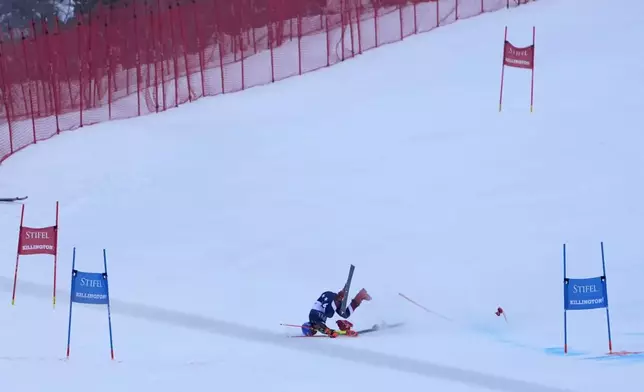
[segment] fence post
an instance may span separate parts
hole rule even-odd
[[[136,1],[133,5],[133,22],[135,41],[135,62],[136,68],[137,90],[137,115],[141,117],[141,99],[140,95],[141,85],[141,53],[140,49],[139,36],[139,21],[137,13],[137,4]]]
[[[356,1],[357,5],[356,6],[356,19],[357,23],[358,43],[358,53],[362,55],[361,34],[361,24],[362,18],[361,20],[362,10],[362,4],[360,0]]]
[[[161,65],[160,70],[160,77],[162,100],[162,111],[167,111],[167,101],[165,88],[166,86],[165,53],[165,48],[162,29],[162,21],[161,19],[163,15],[160,9],[158,15],[157,28],[160,50],[160,54],[159,61]]]
[[[24,110],[25,116],[29,116],[29,106],[27,100],[28,95],[25,90],[23,79],[20,78],[18,81],[19,82],[22,94],[22,99],[24,106]],[[19,49],[16,48],[13,31],[11,27],[9,27],[9,35],[10,35],[14,50],[13,52],[16,57],[21,57],[17,55]],[[23,52],[22,58],[23,57],[24,67],[20,67],[24,69],[26,79],[29,80],[29,73],[25,57],[24,59],[25,54]],[[24,36],[22,36],[20,45],[23,50],[24,48]]]
[[[33,103],[31,87],[31,78],[29,70],[30,69],[29,64],[30,63],[27,58],[26,43],[26,37],[24,36],[24,32],[21,32],[21,37],[24,63],[26,71],[26,77],[28,85],[29,97],[29,109],[31,116],[32,121],[33,143],[37,143],[36,134],[36,129],[34,112],[33,107]]]
[[[203,50],[204,52],[206,45],[204,45],[202,50],[201,37],[201,31],[199,23],[199,19],[197,16],[197,7],[196,0],[192,0],[193,8],[193,16],[197,37],[196,36],[199,62],[201,79],[202,95],[204,97],[206,96],[205,81],[205,77],[204,73],[205,63]]]
[[[269,15],[267,27],[267,35],[270,53],[271,73],[271,82],[275,82],[275,70],[274,47],[274,40],[273,38],[274,34],[273,27],[272,14],[269,10]]]
[[[156,30],[156,25],[155,21],[158,19],[154,17],[154,11],[150,8],[150,20],[149,25],[151,37],[151,41],[150,43],[152,50],[150,51],[153,55],[152,59],[148,60],[148,80],[149,78],[149,73],[150,63],[153,62],[154,64],[154,97],[155,113],[159,113],[159,92],[158,73],[157,50],[157,44],[158,38]]]
[[[374,10],[374,19],[375,39],[375,47],[379,47],[378,23],[378,8],[379,4],[375,2],[377,1],[375,0],[371,0],[372,5]]]
[[[215,0],[213,10],[215,14],[214,16],[215,24],[216,28],[215,29],[216,43],[218,48],[219,56],[220,80],[222,94],[225,94],[225,80],[224,63],[224,59],[225,51],[223,45],[225,40],[222,28],[222,21],[220,9],[220,2],[216,1]]]
[[[34,67],[36,75],[34,75],[34,79],[36,98],[36,109],[37,117],[41,118],[42,112],[41,114],[40,103],[41,102],[40,95],[40,90],[39,86],[43,85],[42,86],[44,96],[45,94],[45,88],[43,84],[42,65],[43,64],[40,57],[39,42],[37,38],[36,24],[34,19],[32,17],[31,26],[31,30],[33,39],[31,41],[35,51],[36,63]],[[46,103],[46,99],[43,95],[43,103],[45,104],[44,112],[46,116],[48,112]]]
[[[67,80],[67,84],[70,102],[70,108],[73,108],[71,82],[69,74],[69,70],[67,58],[67,54],[70,52],[66,52],[62,55],[63,61],[63,66],[65,70],[65,75]],[[57,16],[55,18],[55,35],[57,38],[55,41],[56,47],[55,52],[60,54],[62,46],[60,44],[60,33],[59,20]],[[63,112],[62,111],[61,107],[63,103],[62,100],[62,93],[60,87],[60,79],[58,93],[59,91],[58,100],[59,111]],[[77,41],[78,39],[78,32],[75,28],[74,33],[76,36]],[[80,65],[80,54],[79,52],[77,57]],[[71,34],[72,30],[71,29],[67,35]]]
[[[79,113],[80,119],[79,126],[83,128],[83,108],[84,104],[83,81],[83,70],[84,62],[83,64],[84,56],[83,58],[82,31],[82,26],[81,17],[79,14],[77,25],[78,48],[79,80]],[[70,98],[72,97],[71,92],[71,82],[70,85]]]
[[[174,14],[172,5],[169,5],[168,8],[169,15],[170,33],[171,38],[170,42],[173,62],[174,72],[175,101],[175,107],[178,107],[179,103],[179,88],[178,84],[180,75],[179,74],[176,43],[175,42],[175,33],[173,16]]]
[[[112,118],[112,85],[113,81],[112,68],[111,42],[110,38],[112,34],[110,34],[112,26],[108,26],[108,16],[106,13],[104,21],[104,36],[106,52],[107,80],[108,104],[108,119],[111,120]],[[112,4],[109,7],[109,11],[110,17],[112,10]]]
[[[48,26],[43,19],[43,29],[45,33],[46,40],[47,54],[47,61],[49,73],[49,78],[51,87],[50,94],[51,99],[55,114],[56,124],[56,133],[59,134],[60,132],[59,119],[59,109],[58,101],[59,90],[58,92],[59,83],[57,82],[58,78],[58,72],[55,66],[59,62],[54,62],[55,54],[53,57],[51,52],[54,45],[51,41],[51,37]]]
[[[326,36],[327,62],[327,67],[330,66],[330,55],[331,57],[330,50],[330,36],[328,16],[328,11],[325,11],[325,24]]]
[[[245,9],[242,7],[240,7],[239,14],[239,32],[236,37],[239,42],[239,46],[241,61],[240,60],[241,74],[241,89],[245,91],[245,79],[244,46],[243,32],[244,26],[244,15]]]
[[[353,15],[352,10],[354,9],[353,5],[350,1],[347,7],[348,11],[349,30],[351,47],[351,58],[355,57],[356,49],[355,51],[355,46],[353,30],[353,21],[352,17]],[[359,23],[359,19],[356,19],[358,24]]]
[[[413,4],[414,25],[414,34],[418,34],[417,19],[417,1],[414,1]]]
[[[186,73],[186,77],[188,89],[188,98],[189,102],[192,102],[192,95],[193,95],[190,77],[190,71],[189,66],[187,45],[185,37],[185,29],[184,25],[183,14],[181,10],[180,3],[177,3],[178,16],[179,18],[180,31],[183,47],[184,60]]]
[[[14,152],[13,139],[13,135],[11,113],[9,107],[11,104],[11,89],[7,87],[8,85],[5,75],[4,68],[5,70],[5,60],[6,56],[3,56],[4,52],[3,42],[0,37],[0,78],[2,81],[2,98],[5,109],[8,126],[9,134],[9,141],[10,147],[9,154],[12,154]],[[0,159],[4,158],[4,156],[0,155]]]
[[[399,12],[400,30],[400,40],[403,40],[404,38],[404,23],[403,10],[403,6],[399,4],[398,6]]]
[[[345,0],[340,0],[340,43],[341,53],[340,57],[341,61],[345,61],[345,42],[344,44],[345,38],[344,39],[345,33]],[[337,53],[337,44],[336,46],[336,55]]]
[[[161,76],[160,81],[161,85],[162,99],[162,105],[163,103],[162,111],[167,110],[166,98],[165,85],[165,49],[163,33],[162,26],[162,20],[163,14],[160,3],[160,0],[157,0],[157,16],[157,23],[155,24],[157,35],[158,42],[160,47],[160,56],[159,60],[161,64],[161,70],[160,68]]]
[[[252,25],[251,24],[252,36],[253,42],[254,54],[257,54],[258,53],[256,35],[256,28]]]
[[[93,56],[93,37],[99,35],[94,33],[100,28],[100,14],[97,14],[95,23],[92,23],[90,18],[88,41],[88,76],[89,102],[87,102],[87,108],[91,108],[95,107],[96,101],[96,96],[100,94],[100,89],[101,87],[98,80],[97,81],[96,69],[95,69],[97,61],[94,61]],[[98,44],[97,49],[98,51]]]
[[[297,24],[298,46],[298,74],[302,76],[302,48],[301,44],[302,38],[302,18],[300,10],[298,8],[297,19]]]

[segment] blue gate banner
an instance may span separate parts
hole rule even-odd
[[[92,273],[77,271],[73,271],[72,294],[72,301],[78,303],[103,305],[107,305],[109,300],[107,281],[107,275],[103,273]]]
[[[577,279],[567,279],[565,289],[565,310],[587,310],[601,308],[606,308],[608,304],[605,287],[605,280],[600,276],[595,278]]]
[[[606,277],[606,265],[603,241],[599,244],[601,248],[602,276],[590,278],[584,278],[580,279],[567,277],[567,265],[566,244],[563,244],[564,311],[564,353],[568,353],[568,328],[567,311],[578,310],[588,310],[604,308],[606,313],[606,320],[608,336],[608,343],[609,353],[612,353],[612,346],[611,327],[609,310]]]
[[[106,305],[108,319],[109,339],[111,360],[114,360],[114,353],[110,304],[108,279],[106,250],[103,248],[103,255],[104,273],[97,273],[83,272],[75,269],[76,261],[76,247],[73,252],[71,284],[69,310],[67,344],[67,350],[66,355],[69,359],[71,347],[72,322],[73,306],[74,303],[79,303],[95,305]]]

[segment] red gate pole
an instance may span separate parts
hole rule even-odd
[[[501,112],[502,108],[502,101],[503,91],[504,79],[505,55],[505,51],[507,39],[507,25],[505,28],[504,39],[502,57],[502,64],[500,90],[499,108],[499,112]]]
[[[536,48],[535,43],[536,29],[534,25],[533,28],[532,50],[532,62],[531,60],[532,65],[531,76],[531,93],[530,106],[530,110],[531,114],[533,112],[534,92],[534,79],[535,61],[534,63],[535,57],[535,52]]]
[[[58,237],[59,215],[59,203],[57,200],[56,205],[56,215],[55,232],[54,230],[55,236],[55,248],[54,261],[53,284],[53,306],[55,309],[56,301],[56,286],[57,266],[58,244]]]
[[[22,234],[22,228],[24,221],[24,215],[25,205],[23,204],[22,206],[19,233],[19,237],[17,249],[16,263],[15,266],[14,279],[12,293],[12,305],[15,305],[15,299],[17,280],[19,260],[20,253],[20,249]]]

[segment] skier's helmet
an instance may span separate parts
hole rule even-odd
[[[312,327],[310,322],[307,322],[303,324],[301,328],[302,329],[302,333],[306,336],[311,336],[315,335],[317,331],[314,329]]]

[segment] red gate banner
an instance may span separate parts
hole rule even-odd
[[[531,70],[530,104],[530,112],[533,112],[534,93],[535,43],[536,32],[533,25],[532,38],[532,45],[525,47],[516,47],[507,40],[507,34],[508,30],[506,25],[505,31],[501,77],[501,83],[499,105],[499,113],[502,109],[504,78],[504,72],[505,66],[516,68],[527,69]]]
[[[18,245],[12,294],[12,305],[15,305],[16,290],[17,284],[18,271],[20,256],[39,255],[52,255],[54,258],[53,283],[53,303],[54,309],[56,302],[56,280],[58,241],[59,203],[56,201],[56,221],[54,226],[38,228],[27,227],[23,225],[25,208],[24,204],[22,206]]]
[[[56,234],[56,226],[41,228],[20,227],[19,250],[19,255],[35,255],[39,254],[56,255],[57,251]]]

